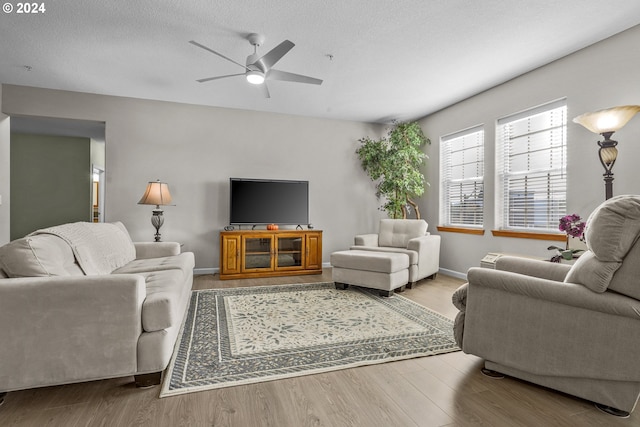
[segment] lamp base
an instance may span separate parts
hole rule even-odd
[[[158,209],[154,209],[153,214],[151,218],[151,222],[154,227],[156,230],[156,232],[154,236],[155,240],[155,242],[160,242],[161,240],[161,235],[159,231],[164,222],[163,211],[164,210]]]

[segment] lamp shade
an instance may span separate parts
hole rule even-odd
[[[169,189],[168,184],[164,182],[160,182],[159,180],[155,182],[149,182],[146,189],[144,194],[138,203],[138,204],[155,205],[167,205],[171,203],[172,199]]]
[[[599,134],[610,132],[615,132],[622,128],[634,115],[640,111],[640,105],[626,105],[583,114],[573,119],[573,122],[580,124],[592,132]]]

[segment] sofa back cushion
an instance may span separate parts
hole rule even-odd
[[[570,283],[580,284],[595,292],[602,293],[606,291],[614,275],[621,265],[621,262],[607,262],[599,260],[592,251],[588,250],[581,255],[572,266],[563,282]]]
[[[636,242],[623,261],[620,267],[615,273],[609,284],[608,289],[612,290],[630,297],[640,300],[640,271],[640,242]]]
[[[59,276],[80,275],[84,274],[76,261],[70,246],[62,239],[53,235],[40,235],[26,237],[12,241],[0,248],[0,267],[7,277],[15,278],[22,277]]]
[[[638,239],[640,235],[640,196],[623,196],[614,197],[601,204],[588,218],[585,233],[587,247],[591,250],[600,261],[609,262],[621,262]]]
[[[421,237],[426,235],[428,225],[425,220],[409,219],[383,219],[380,221],[378,241],[379,246],[406,248],[410,239]]]
[[[36,231],[29,236],[35,235],[50,234],[60,237],[69,244],[78,264],[86,275],[96,275],[107,274],[135,259],[136,253],[135,247],[126,229],[122,223],[101,223],[75,222]]]

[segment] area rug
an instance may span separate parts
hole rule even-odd
[[[160,397],[286,378],[455,351],[459,350],[454,341],[451,320],[412,301],[396,294],[388,298],[378,296],[377,292],[355,287],[339,290],[331,283],[321,283],[193,291],[188,312],[173,356],[164,378]]]

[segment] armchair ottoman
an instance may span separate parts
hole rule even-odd
[[[390,253],[352,250],[331,253],[332,277],[338,289],[345,289],[349,285],[353,285],[380,290],[380,295],[388,297],[392,295],[395,289],[402,288],[407,285],[409,278],[409,256],[401,253]]]

